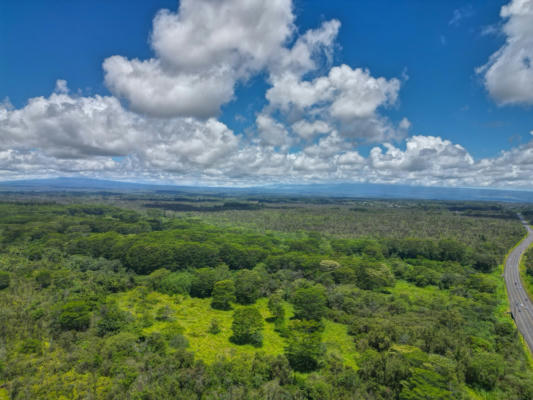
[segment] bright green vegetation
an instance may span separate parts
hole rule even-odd
[[[454,238],[471,246],[485,237],[503,236],[503,230],[512,237],[521,233],[521,227],[516,222],[516,214],[498,205],[492,205],[472,203],[457,203],[418,201],[362,201],[335,199],[317,199],[312,203],[301,201],[263,203],[263,208],[238,210],[234,209],[218,212],[178,212],[177,214],[197,217],[211,224],[222,226],[243,226],[263,232],[271,230],[292,233],[300,231],[315,231],[341,237],[359,237],[394,238],[417,237],[438,239],[443,238]]]
[[[520,263],[520,276],[525,289],[531,299],[533,299],[533,245],[526,252],[523,256]],[[529,222],[531,224],[533,220],[533,209],[528,208],[524,210],[523,209],[522,214]]]
[[[199,399],[533,399],[533,372],[508,310],[499,264],[508,250],[524,235],[519,222],[500,206],[430,203],[419,206],[381,202],[376,205],[349,205],[357,218],[341,223],[348,205],[317,204],[297,205],[303,210],[254,208],[234,204],[204,218],[169,217],[155,211],[139,212],[104,205],[65,204],[0,203],[0,397],[19,399],[153,399],[176,398]],[[281,214],[285,224],[278,232],[252,225],[270,213],[275,221]],[[215,221],[229,213],[239,213],[229,226]],[[240,223],[249,214],[250,221]]]
[[[530,247],[523,256],[520,265],[520,275],[525,288],[530,298],[533,299],[533,247]]]

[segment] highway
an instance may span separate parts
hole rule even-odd
[[[531,352],[533,352],[533,307],[523,286],[520,278],[519,269],[519,265],[522,254],[526,251],[533,241],[533,231],[521,215],[518,216],[527,230],[528,235],[510,254],[506,261],[504,275],[511,311],[515,322],[518,329],[524,338]]]

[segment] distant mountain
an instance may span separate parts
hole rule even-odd
[[[85,178],[60,177],[60,178],[41,179],[8,181],[0,182],[0,191],[56,191],[101,191],[118,192],[137,191],[146,192],[158,190],[180,190],[182,187],[154,184],[149,184],[130,182],[116,181]]]
[[[210,187],[149,184],[82,178],[70,178],[58,178],[11,181],[0,182],[0,192],[27,191],[35,192],[74,191],[90,192],[101,191],[117,193],[132,192],[170,192],[239,195],[273,195],[296,196],[336,197],[386,199],[414,199],[437,200],[478,201],[523,202],[533,202],[533,191],[506,190],[479,188],[453,188],[361,183],[326,184],[290,185],[285,184],[242,188],[228,187]]]
[[[474,188],[454,188],[380,184],[355,183],[353,184],[325,184],[303,185],[288,185],[278,186],[276,190],[280,192],[305,194],[314,195],[328,195],[342,197],[365,198],[400,199],[452,200],[463,201],[490,201],[513,202],[533,202],[533,191],[506,190],[500,189]]]

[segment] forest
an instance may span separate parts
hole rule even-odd
[[[510,207],[487,203],[403,202],[352,200],[348,201],[257,199],[202,202],[140,197],[93,200],[80,196],[69,200],[43,197],[0,202],[0,399],[447,399],[533,399],[533,362],[511,319],[501,273],[505,255],[526,233]],[[524,259],[525,270],[533,277],[533,252]]]

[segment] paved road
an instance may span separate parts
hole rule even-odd
[[[533,352],[533,305],[530,301],[521,281],[519,271],[519,264],[521,256],[533,242],[533,231],[520,214],[520,218],[529,235],[512,251],[507,259],[504,272],[504,276],[512,314],[518,329],[524,338],[531,351]]]

